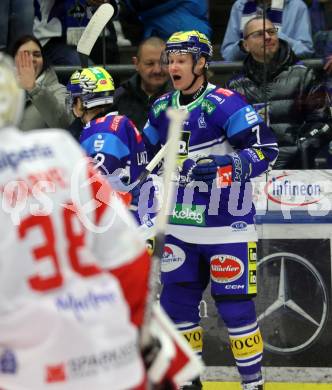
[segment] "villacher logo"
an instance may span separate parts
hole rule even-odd
[[[323,197],[323,191],[321,183],[307,183],[299,180],[293,181],[288,173],[273,178],[267,182],[264,191],[268,199],[277,204],[289,206],[305,206],[320,202]]]
[[[216,255],[211,258],[210,267],[211,276],[212,280],[218,283],[229,283],[238,279],[241,277],[244,271],[244,266],[241,260],[235,256],[227,255]]]

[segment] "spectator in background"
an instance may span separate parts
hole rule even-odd
[[[44,49],[44,55],[52,65],[59,65],[80,66],[80,59],[76,49],[77,44],[81,36],[93,13],[99,5],[105,2],[104,0],[35,0],[35,15],[33,31],[35,36],[39,39]],[[106,63],[119,63],[119,52],[116,38],[116,34],[112,21],[107,24],[106,49]],[[101,36],[97,41],[90,55],[92,62],[102,64],[103,62],[103,52],[102,48],[103,40]],[[115,16],[118,12],[118,0],[105,0],[114,6],[115,10]]]
[[[25,90],[26,94],[26,101],[23,116],[19,126],[23,130],[29,130],[47,127],[67,128],[72,121],[73,117],[70,111],[66,109],[65,99],[66,95],[66,87],[59,83],[57,76],[53,68],[51,68],[43,58],[43,49],[38,39],[31,35],[25,35],[15,42],[12,49],[12,55],[15,59],[18,81],[21,88]]]
[[[267,17],[279,28],[278,32],[279,38],[287,41],[294,53],[300,58],[311,57],[314,53],[308,9],[305,3],[301,0],[237,0],[232,7],[225,35],[221,47],[221,55],[225,60],[230,61],[243,60],[246,54],[241,47],[244,26],[252,18],[263,14],[264,1],[267,8]]]
[[[279,147],[279,156],[273,168],[278,169],[290,169],[301,168],[301,162],[299,138],[322,137],[328,137],[332,128],[324,126],[331,121],[328,105],[328,98],[325,88],[317,82],[314,71],[299,63],[297,58],[287,42],[278,38],[276,26],[266,18],[265,25],[266,29],[264,34],[263,27],[263,18],[259,16],[247,22],[244,28],[244,38],[243,45],[248,54],[245,60],[242,73],[238,75],[228,82],[227,87],[237,91],[245,96],[246,100],[255,107],[257,111],[264,114],[265,120],[274,131],[277,136]],[[265,59],[267,66],[264,66],[264,55],[263,42],[265,38]],[[266,85],[264,89],[264,72],[266,72]]]
[[[32,33],[33,20],[34,16],[33,0],[0,0],[0,51],[5,51],[9,52],[12,45],[20,36]]]
[[[329,94],[331,113],[332,111],[332,3],[328,0],[307,0],[307,2],[311,19],[313,39],[315,52],[316,57],[323,59],[324,65],[321,74]],[[318,154],[315,159],[315,166],[322,169],[332,169],[332,141],[328,144],[324,145]]]
[[[324,65],[323,69],[330,78],[328,81],[328,85],[331,87],[332,83],[331,79],[332,71],[332,6],[328,2],[328,0],[307,0],[309,7],[309,9],[312,27],[313,40],[314,44],[315,54],[316,57],[324,59]],[[330,92],[331,96],[332,99],[332,92]]]
[[[197,30],[209,37],[211,36],[211,28],[208,19],[208,9],[207,0],[160,0],[157,2],[154,0],[122,0],[130,8],[132,12],[137,14],[139,19],[143,25],[143,39],[152,36],[158,36],[166,41],[174,32],[178,31]]]
[[[151,37],[142,41],[138,47],[137,56],[133,58],[133,62],[136,68],[136,73],[129,79],[124,82],[120,87],[116,89],[114,99],[114,104],[119,114],[128,116],[135,124],[140,132],[146,123],[149,110],[156,99],[169,90],[168,75],[163,69],[160,64],[160,60],[161,54],[165,48],[165,42],[161,39],[157,37]]]

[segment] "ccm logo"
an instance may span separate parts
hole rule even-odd
[[[236,290],[237,289],[243,289],[246,287],[243,285],[227,285],[226,284],[225,289],[232,289]]]

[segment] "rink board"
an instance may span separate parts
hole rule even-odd
[[[316,171],[272,171],[265,177],[258,178],[254,184],[254,199],[257,211],[257,227],[259,238],[257,255],[258,259],[257,275],[258,283],[258,295],[255,300],[258,317],[264,341],[263,371],[267,383],[266,390],[293,389],[332,389],[332,250],[332,170]],[[200,308],[201,322],[204,330],[203,359],[207,367],[202,379],[206,384],[205,389],[240,389],[239,378],[228,343],[228,334],[216,310],[207,287]]]
[[[286,369],[290,367],[300,372],[299,377],[285,377],[269,378],[274,381],[312,382],[332,382],[332,341],[331,262],[332,224],[295,224],[264,224],[258,226],[260,240],[258,246],[259,264],[257,274],[259,292],[255,302],[265,345],[263,367],[269,369]],[[201,322],[204,330],[203,359],[208,368],[205,380],[212,381],[226,380],[233,381],[237,379],[215,373],[222,367],[229,369],[235,364],[228,343],[228,335],[223,323],[219,318],[208,288],[200,305]],[[278,310],[270,309],[279,298],[285,300]],[[316,378],[321,369],[329,371],[325,380]],[[314,372],[310,373],[304,367],[311,367]]]
[[[332,390],[332,384],[325,384],[303,383],[265,383],[265,390]],[[203,390],[240,390],[241,388],[239,383],[229,382],[203,382]]]

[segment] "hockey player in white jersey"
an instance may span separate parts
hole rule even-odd
[[[62,130],[46,129],[22,133],[16,127],[23,107],[24,95],[17,85],[10,59],[0,53],[0,264],[0,390],[116,390],[175,389],[178,384],[201,371],[201,364],[195,364],[192,353],[174,331],[173,326],[159,309],[154,310],[150,317],[146,316],[147,287],[150,264],[144,241],[137,232],[137,227],[125,204],[88,162],[83,152],[69,134]]]
[[[138,389],[144,383],[145,371],[138,345],[138,330],[143,318],[150,260],[145,250],[144,241],[138,238],[135,223],[128,214],[125,205],[88,163],[83,153],[69,134],[61,130],[40,130],[24,133],[15,128],[23,103],[23,91],[16,86],[12,63],[1,54],[0,59],[0,230],[0,388],[6,390],[83,389]]]

